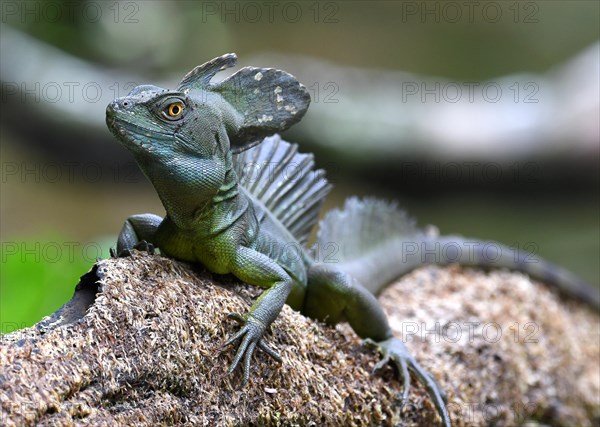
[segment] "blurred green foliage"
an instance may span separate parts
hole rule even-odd
[[[97,255],[101,257],[107,256],[109,246],[104,242],[84,245],[56,236],[51,235],[36,239],[13,240],[2,242],[2,267],[0,271],[0,333],[5,333],[33,325],[43,317],[54,312],[72,297],[78,278],[90,269]]]
[[[232,51],[241,57],[264,51],[313,56],[352,66],[395,69],[460,79],[485,79],[519,71],[542,72],[598,39],[598,21],[600,2],[563,0],[450,2],[438,1],[294,1],[260,2],[226,1],[108,1],[104,2],[63,0],[51,2],[51,7],[38,0],[20,1],[14,12],[5,14],[4,21],[77,56],[103,64],[140,71],[140,63],[148,74],[188,70],[202,61]],[[43,19],[55,15],[55,10],[62,12],[61,19]],[[33,19],[36,9],[41,18]]]

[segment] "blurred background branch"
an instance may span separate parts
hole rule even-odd
[[[327,208],[339,204],[348,194],[373,195],[398,200],[423,223],[435,223],[443,232],[496,240],[531,251],[575,271],[593,284],[599,284],[599,145],[600,86],[599,3],[586,1],[458,2],[428,1],[284,2],[4,1],[0,10],[0,132],[2,157],[0,311],[2,332],[29,325],[58,307],[72,295],[72,289],[58,289],[55,283],[70,283],[98,256],[105,256],[126,216],[141,212],[164,213],[158,199],[125,150],[110,135],[104,124],[104,111],[108,102],[144,82],[173,88],[193,66],[227,52],[237,52],[240,65],[273,66],[293,73],[308,87],[313,100],[307,116],[284,136],[300,144],[303,151],[312,151],[336,186]]]

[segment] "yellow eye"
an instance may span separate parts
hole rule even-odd
[[[167,112],[170,117],[175,118],[181,115],[184,109],[184,107],[183,103],[179,102],[173,102],[175,103],[171,103],[168,107]]]

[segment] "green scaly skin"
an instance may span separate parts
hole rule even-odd
[[[383,357],[376,370],[390,362],[395,365],[404,383],[401,399],[407,399],[410,386],[410,371],[424,385],[437,409],[444,426],[451,426],[443,393],[431,375],[424,370],[410,354],[402,342],[393,336],[386,317],[374,295],[389,280],[426,262],[413,253],[413,258],[399,261],[396,255],[403,250],[401,236],[379,244],[360,239],[350,230],[339,232],[349,234],[345,241],[367,248],[371,243],[375,249],[336,265],[316,262],[283,224],[239,182],[232,155],[250,148],[267,136],[287,128],[301,119],[310,101],[307,90],[292,76],[282,71],[247,67],[228,79],[214,85],[210,80],[217,72],[235,64],[235,55],[229,54],[198,67],[186,75],[177,90],[168,90],[149,85],[136,87],[125,97],[117,99],[107,107],[107,125],[120,142],[132,152],[141,169],[153,184],[166,210],[166,218],[148,214],[130,216],[125,223],[117,243],[117,254],[125,254],[142,243],[144,247],[157,246],[164,255],[181,260],[201,264],[214,273],[232,273],[242,281],[266,289],[246,314],[232,313],[228,315],[243,325],[223,346],[239,343],[229,374],[242,362],[244,370],[243,383],[248,382],[251,358],[257,346],[277,360],[282,359],[263,339],[265,332],[278,315],[285,303],[311,317],[334,323],[347,320],[358,335],[375,345]],[[372,202],[351,202],[347,208],[357,207],[365,221],[380,222],[379,213],[388,207]],[[334,216],[321,226],[330,232],[329,238],[336,239],[335,226],[345,223]],[[398,228],[391,222],[377,239],[384,239]],[[431,238],[411,230],[413,242],[424,242]],[[290,244],[294,244],[299,256],[286,256]],[[514,267],[508,259],[509,267],[529,271],[530,267],[522,263]],[[571,277],[565,275],[565,289],[571,290]],[[581,288],[584,296],[589,295],[588,288]],[[440,264],[457,261],[439,259]],[[469,264],[467,258],[457,262]]]

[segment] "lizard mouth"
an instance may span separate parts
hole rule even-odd
[[[117,118],[117,114],[112,104],[112,103],[107,106],[106,111],[106,123],[108,128],[116,135],[116,133],[118,129],[116,126]]]
[[[107,113],[106,122],[107,126],[111,132],[115,136],[120,140],[124,139],[127,134],[125,130],[125,126],[122,125],[126,122],[121,119],[117,118],[116,115],[108,115]]]
[[[116,119],[115,117],[111,117],[107,116],[106,121],[106,123],[108,127],[110,130],[114,129],[115,125]]]
[[[106,123],[112,134],[128,149],[137,151],[141,150],[146,153],[150,153],[155,152],[156,146],[159,140],[172,140],[173,135],[168,133],[149,129],[131,121],[125,119],[115,114],[109,114],[107,111]]]

